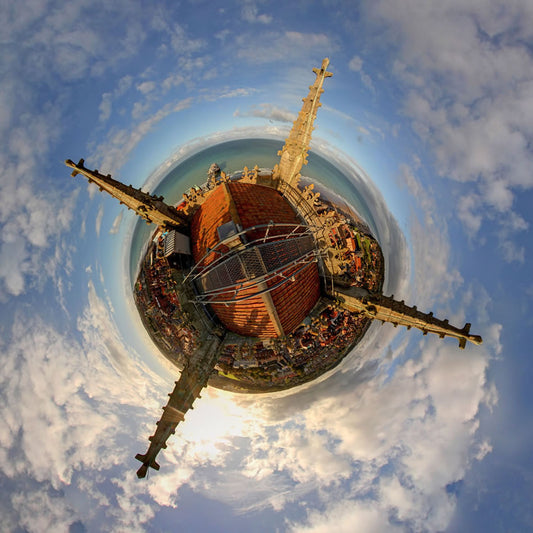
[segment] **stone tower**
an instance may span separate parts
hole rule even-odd
[[[274,176],[279,178],[281,188],[285,184],[293,187],[297,187],[300,177],[300,171],[303,165],[307,165],[307,155],[312,133],[314,129],[313,125],[318,109],[321,105],[320,100],[320,96],[324,92],[323,85],[326,78],[332,76],[332,73],[327,71],[330,59],[326,58],[322,62],[321,69],[316,68],[312,69],[316,76],[314,83],[309,88],[309,92],[307,97],[303,98],[303,105],[296,119],[281,151],[277,152],[280,157],[279,167],[274,171]]]
[[[104,176],[96,170],[87,169],[84,165],[84,159],[80,159],[76,165],[69,159],[64,163],[73,169],[72,176],[74,177],[79,174],[84,175],[90,183],[94,183],[98,186],[100,191],[105,191],[112,196],[118,199],[120,203],[135,211],[137,215],[144,219],[148,224],[153,223],[164,228],[178,228],[185,227],[186,223],[183,218],[174,207],[168,205],[163,202],[163,197],[158,197],[144,192],[129,185],[126,185],[112,178],[110,174]]]

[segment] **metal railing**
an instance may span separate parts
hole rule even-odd
[[[291,265],[305,257],[315,250],[315,245],[311,235],[304,236],[251,245],[210,268],[206,269],[203,273],[195,278],[195,283],[200,293],[204,294],[234,286],[240,283],[256,280],[260,283],[275,273],[281,272]]]
[[[313,237],[315,228],[309,226],[298,224],[271,223],[258,225],[247,228],[236,233],[217,243],[214,248],[208,250],[203,256],[192,268],[183,281],[193,281],[207,270],[212,268],[217,264],[226,260],[232,255],[240,252],[245,248],[260,244],[274,241],[289,240],[295,237],[299,237],[308,236]],[[265,230],[265,234],[261,237],[249,241],[248,238],[259,230]],[[228,250],[228,244],[234,242],[237,238],[241,238],[242,244],[237,247],[232,247]],[[213,260],[213,254],[218,254]],[[207,262],[208,257],[212,259]],[[271,233],[272,229],[276,232]]]

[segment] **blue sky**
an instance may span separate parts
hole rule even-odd
[[[533,490],[530,341],[533,289],[531,266],[533,95],[533,5],[528,0],[405,1],[207,2],[103,2],[26,0],[1,4],[0,105],[0,302],[0,406],[0,514],[6,531],[175,531],[181,523],[192,531],[521,531],[533,529],[530,495]],[[371,181],[380,217],[392,216],[406,239],[395,295],[461,325],[468,319],[485,344],[459,351],[455,342],[375,325],[356,354],[328,379],[296,393],[271,397],[245,397],[208,389],[163,455],[161,471],[140,483],[135,476],[135,453],[142,452],[176,374],[156,353],[131,305],[125,274],[134,217],[79,179],[72,179],[62,161],[85,157],[87,164],[133,185],[156,184],[167,168],[201,147],[230,138],[267,136],[283,139],[313,79],[312,69],[328,56],[331,64],[311,147],[341,165],[358,166]]]

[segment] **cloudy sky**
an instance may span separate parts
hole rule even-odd
[[[533,529],[533,468],[530,376],[533,370],[528,333],[532,328],[531,228],[533,207],[533,4],[529,0],[359,1],[337,0],[281,2],[184,0],[180,2],[23,0],[1,2],[0,151],[0,351],[0,512],[4,531],[241,531],[245,532],[524,531]],[[126,267],[134,217],[79,179],[72,179],[62,161],[84,157],[88,164],[131,184],[154,186],[168,168],[199,149],[228,138],[285,136],[314,77],[310,70],[326,57],[331,61],[312,147],[348,170],[358,168],[386,213],[375,213],[385,229],[391,219],[400,231],[402,257],[388,258],[396,270],[395,295],[462,326],[467,319],[485,344],[459,351],[456,342],[375,325],[359,349],[336,373],[313,387],[278,397],[245,397],[208,389],[161,457],[162,470],[139,482],[134,454],[142,452],[177,373],[159,357],[131,307]]]

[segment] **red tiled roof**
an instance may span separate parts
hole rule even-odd
[[[193,257],[196,263],[202,258],[209,248],[214,248],[219,241],[217,227],[233,219],[245,229],[270,222],[285,224],[300,224],[299,219],[288,203],[278,191],[264,186],[246,183],[235,182],[226,184],[230,194],[225,191],[225,185],[221,184],[210,192],[209,196],[195,214],[191,223],[191,234]],[[294,281],[288,281],[269,293],[276,310],[284,333],[288,334],[296,328],[307,315],[319,298],[320,288],[317,264],[312,262],[297,274],[298,266],[289,267],[283,274],[289,278],[294,275]],[[269,314],[262,296],[257,294],[257,287],[240,290],[238,297],[257,295],[240,302],[228,304],[213,304],[212,308],[224,326],[229,330],[242,335],[262,338],[277,337],[276,328]],[[246,236],[251,240],[262,237],[265,230],[258,230]],[[271,228],[269,236],[284,233],[285,229]],[[279,282],[281,277],[269,282],[271,286]]]
[[[229,330],[241,335],[253,337],[268,338],[277,336],[276,330],[261,296],[257,295],[241,302],[229,304],[213,304],[211,307],[224,326]],[[244,289],[239,292],[239,297],[242,297],[257,293],[257,286],[249,290]]]
[[[211,191],[208,198],[195,213],[191,222],[191,232],[192,250],[194,261],[197,262],[204,256],[208,248],[213,248],[219,241],[217,232],[217,228],[221,225],[231,220],[229,208],[229,202],[222,185]]]
[[[265,186],[237,182],[231,183],[229,187],[243,228],[248,228],[253,226],[267,224],[271,221],[282,224],[299,224],[300,221],[291,207],[288,203],[277,190]],[[248,236],[249,240],[262,237],[264,234],[264,229]],[[276,235],[287,230],[280,228],[270,230],[269,235]]]
[[[309,313],[320,296],[320,287],[317,263],[311,263],[300,272],[294,276],[295,280],[287,282],[280,287],[275,289],[270,293],[284,331],[287,334],[297,328],[302,321]],[[299,267],[294,267],[283,274],[287,276],[289,276]]]

